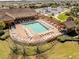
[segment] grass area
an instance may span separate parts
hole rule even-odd
[[[79,59],[79,46],[77,42],[66,42],[64,43],[57,43],[56,46],[47,51],[43,53],[42,52],[43,57],[41,59],[45,59],[43,58],[44,56],[45,58],[46,59]],[[9,52],[10,52],[8,43],[5,41],[0,41],[0,59],[7,59]],[[33,47],[32,47],[27,48],[32,51],[31,52],[31,54],[35,52],[32,52],[33,51],[36,49]],[[36,56],[29,56],[28,59],[37,59]],[[49,46],[47,45],[46,45],[47,47]],[[29,54],[30,52],[30,51],[28,52]],[[42,47],[41,49],[43,49]],[[50,45],[50,44],[49,43],[49,45]],[[32,50],[32,48],[33,48],[33,49]],[[20,55],[20,57],[21,57],[21,56]],[[19,57],[19,59],[20,59],[20,58]]]
[[[79,52],[78,54],[79,50],[79,45],[75,42],[66,42],[64,43],[59,43],[53,48],[42,54],[44,56],[40,59],[44,59],[45,58],[46,59],[79,59]],[[30,56],[30,59],[36,59],[36,56]],[[43,58],[43,57],[44,57],[44,58]]]
[[[79,50],[79,44],[78,46],[77,42],[66,42],[64,43],[57,43],[57,45],[51,49],[46,52],[42,54],[43,55],[39,57],[42,59],[45,59],[43,58],[48,59],[79,59],[79,52],[78,54]],[[29,56],[29,58],[27,59],[37,59],[37,57],[35,56]]]
[[[51,58],[56,59],[79,59],[79,52],[78,54],[79,50],[79,45],[75,42],[66,42],[62,44],[61,43],[57,44],[57,45],[53,50],[53,48],[47,52],[46,51],[48,58],[46,59],[53,59]]]
[[[61,13],[63,14],[58,15],[58,17],[60,20],[58,21],[62,22],[66,21],[69,16],[65,15],[65,13]]]
[[[6,59],[8,56],[10,51],[8,43],[5,41],[1,41],[0,39],[0,59]]]

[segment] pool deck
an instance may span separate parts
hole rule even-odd
[[[60,33],[58,29],[54,26],[50,25],[50,26],[54,27],[52,29],[48,30],[49,31],[41,34],[36,34],[32,35],[32,36],[28,34],[28,32],[30,30],[26,29],[28,30],[27,32],[23,27],[23,25],[21,24],[16,24],[16,28],[12,28],[10,31],[10,35],[12,39],[13,37],[13,40],[18,42],[25,43],[29,44],[30,43],[34,44],[46,42],[50,40],[52,40],[56,37],[60,35],[62,35],[62,33]],[[42,20],[41,18],[40,21]]]

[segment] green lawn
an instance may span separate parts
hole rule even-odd
[[[62,22],[66,21],[66,19],[70,16],[65,15],[65,13],[61,13],[63,14],[58,15],[58,17],[60,20],[58,21]]]
[[[47,52],[46,51],[48,58],[46,59],[79,59],[79,52],[78,54],[79,50],[79,45],[75,42],[66,42],[62,44],[60,43],[56,45],[58,46],[55,46],[54,50],[53,48]],[[72,58],[70,58],[71,55]]]
[[[44,56],[40,59],[44,59],[45,58],[46,59],[79,59],[79,46],[77,42],[67,42],[63,43],[57,43],[56,46],[47,51],[41,54]],[[9,52],[10,52],[8,44],[6,41],[0,41],[0,59],[7,59]],[[37,59],[36,56],[29,56],[29,58],[27,59]],[[32,49],[31,51],[33,51]],[[30,52],[30,51],[29,50],[29,52]],[[21,56],[20,55],[20,57],[21,57]],[[19,59],[20,59],[20,58],[19,57]],[[43,57],[44,57],[44,58],[43,58]]]
[[[8,55],[10,51],[8,43],[5,41],[0,41],[0,59],[7,59]]]
[[[43,58],[48,59],[79,59],[79,45],[75,42],[66,42],[64,43],[59,43],[54,47],[46,52],[41,55],[43,55],[42,58],[40,56],[41,59],[45,59]],[[29,59],[37,59],[36,56],[30,56]]]

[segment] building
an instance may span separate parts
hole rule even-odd
[[[18,20],[19,19],[20,20],[26,18],[24,19],[28,18],[32,19],[36,17],[37,15],[37,14],[33,9],[27,8],[18,8],[14,9],[0,9],[0,20],[2,20],[6,23],[11,24],[9,23],[14,22]]]
[[[70,31],[75,30],[76,25],[73,18],[71,17],[69,17],[65,23],[64,21],[65,28],[66,26],[67,31]]]

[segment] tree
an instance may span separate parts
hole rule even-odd
[[[70,12],[72,16],[77,17],[79,17],[79,7],[75,6],[77,7],[72,8]]]
[[[75,30],[78,35],[79,33],[79,19],[78,18],[75,20],[76,26]]]
[[[69,36],[65,35],[64,35],[57,37],[58,40],[62,42],[68,41],[69,40],[73,40],[73,38]]]
[[[70,2],[66,2],[67,7],[69,8],[71,6]]]
[[[23,51],[22,58],[20,59],[30,59],[28,55],[27,54],[25,46],[23,46]]]
[[[3,33],[1,37],[0,36],[1,40],[4,40],[10,37],[9,32],[7,31],[3,31],[4,30],[0,31],[0,35],[2,31],[2,34]],[[5,33],[4,34],[4,32],[5,32]]]
[[[37,50],[36,51],[37,53],[36,58],[39,59],[41,58],[40,53],[39,46],[37,44]]]
[[[78,22],[76,29],[75,30],[78,35],[79,33],[79,24]]]
[[[2,21],[0,21],[0,30],[3,30],[5,27],[5,23]]]
[[[15,48],[11,48],[10,47],[11,51],[9,55],[8,59],[18,59],[18,55],[17,51],[18,51],[17,47],[13,47]]]
[[[66,12],[65,15],[70,16],[70,13],[68,12]]]
[[[76,26],[78,23],[79,25],[79,21],[78,17],[75,21]]]
[[[36,55],[36,59],[47,59],[45,54],[43,52],[42,54],[39,48],[39,45],[37,45],[37,51],[36,49],[37,54]]]
[[[22,59],[26,59],[26,56],[25,58],[26,54],[24,46],[23,49]]]
[[[9,55],[7,59],[18,59],[19,53],[18,51],[20,50],[17,45],[14,41],[10,39],[11,40],[7,40],[7,41],[9,45],[10,51]]]
[[[59,7],[58,6],[60,5],[55,2],[53,2],[53,3],[49,5],[53,8]]]
[[[2,21],[0,21],[0,39],[1,37],[4,33],[3,29],[5,28],[5,23]]]
[[[11,5],[10,4],[9,9],[12,9],[16,7],[12,5]]]
[[[4,33],[4,31],[2,30],[0,30],[0,35],[1,37]]]

